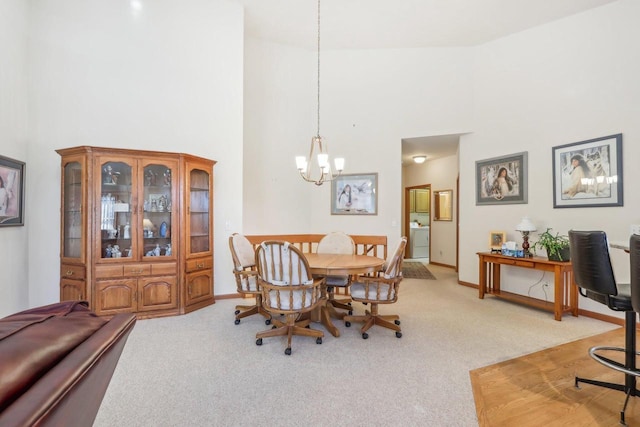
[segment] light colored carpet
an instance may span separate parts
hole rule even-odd
[[[370,331],[368,340],[362,340],[356,323],[349,329],[336,320],[342,335],[337,339],[325,332],[324,342],[318,346],[312,338],[294,337],[292,356],[284,356],[285,338],[266,338],[262,347],[255,346],[255,332],[268,328],[260,316],[251,316],[234,326],[234,306],[241,300],[220,300],[214,305],[187,315],[138,321],[128,340],[95,422],[95,426],[239,426],[262,425],[295,426],[400,426],[415,425],[438,426],[478,426],[469,375],[470,370],[577,339],[614,329],[618,326],[583,317],[564,316],[562,322],[554,321],[552,314],[489,297],[479,300],[475,289],[458,285],[454,270],[431,265],[438,280],[405,279],[402,283],[398,303],[380,308],[381,313],[400,314],[403,336],[399,340],[392,331],[375,326]],[[363,306],[354,304],[355,312],[362,312]]]

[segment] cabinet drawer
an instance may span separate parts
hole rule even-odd
[[[523,261],[517,260],[515,263],[516,267],[517,266],[528,268],[534,268],[534,263],[529,261]]]
[[[207,269],[211,269],[213,266],[213,258],[200,258],[202,259],[190,260],[186,261],[186,271],[189,272],[197,271]]]
[[[151,275],[177,275],[177,263],[158,263],[156,264],[151,264]]]
[[[151,275],[151,265],[147,264],[133,264],[129,265],[124,265],[124,276],[132,276]]]
[[[61,272],[60,274],[61,278],[73,279],[78,280],[83,280],[85,277],[85,270],[84,266],[72,265],[67,265],[63,264],[61,267]]]
[[[97,265],[96,268],[96,279],[109,278],[115,278],[123,276],[123,265]]]

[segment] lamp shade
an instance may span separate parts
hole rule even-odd
[[[515,230],[518,231],[536,231],[536,227],[531,221],[528,216],[524,216],[526,217],[523,217],[520,223],[516,226]]]

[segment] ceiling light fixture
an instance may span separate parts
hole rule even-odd
[[[317,132],[316,136],[312,137],[309,157],[300,156],[296,156],[296,162],[297,168],[301,176],[305,181],[314,183],[318,186],[339,176],[343,172],[345,162],[344,158],[334,158],[336,173],[333,172],[330,164],[327,144],[323,142],[320,132],[320,0],[318,0],[318,22],[317,45]],[[317,169],[313,166],[314,153],[317,160]]]
[[[419,155],[417,156],[413,156],[414,163],[421,164],[425,162],[427,157],[423,155]]]

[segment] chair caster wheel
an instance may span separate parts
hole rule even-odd
[[[322,338],[320,337],[319,336],[316,340],[316,344],[322,344]]]
[[[274,325],[273,324],[271,329],[275,329],[278,328]]]
[[[256,345],[261,346],[262,344],[262,338],[260,338],[256,340]]]
[[[291,348],[289,347],[285,349],[285,354],[287,355],[291,355]]]
[[[397,325],[400,325],[401,324],[400,320],[396,320],[393,322]]]
[[[348,311],[348,315],[351,315],[349,316],[353,315],[353,311],[351,310],[350,310]]]
[[[366,333],[362,333],[362,338],[364,339],[368,339],[369,335]]]
[[[395,333],[397,338],[401,338],[402,337],[402,333],[401,332],[397,332]]]
[[[235,325],[241,324],[239,323],[241,322],[240,319],[235,319],[234,324],[235,322]]]
[[[240,313],[240,310],[235,310],[234,314],[237,315]]]
[[[345,324],[346,327],[350,327],[351,326],[351,322],[346,321]]]
[[[271,319],[266,319],[265,321],[265,325],[270,325],[271,323]]]

